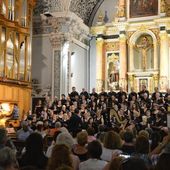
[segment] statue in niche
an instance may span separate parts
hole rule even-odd
[[[110,54],[112,55],[108,56],[108,86],[111,87],[116,90],[118,88],[119,78],[119,56],[115,54]]]
[[[137,42],[136,46],[135,44],[136,48],[136,49],[141,57],[141,60],[140,59],[139,62],[141,61],[141,62],[142,66],[140,67],[144,70],[153,68],[152,67],[152,61],[153,63],[152,58],[153,58],[152,56],[152,52],[149,56],[148,53],[148,52],[152,50],[153,44],[151,43],[150,42],[148,37],[147,36],[144,36],[140,37],[139,43]]]

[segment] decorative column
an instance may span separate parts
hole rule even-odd
[[[154,70],[158,70],[158,55],[159,57],[158,52],[158,42],[154,42]]]
[[[134,87],[134,75],[130,74],[129,76],[128,74],[128,92],[132,92],[131,91],[132,86],[136,91],[136,87]]]
[[[164,31],[160,32],[160,90],[163,92],[165,92],[168,85],[168,66],[169,68],[168,63],[169,51],[168,40],[168,36],[166,32],[167,31]]]
[[[129,53],[128,66],[129,70],[128,68],[129,72],[133,72],[134,70],[134,54],[133,50],[134,46],[133,48],[134,45],[130,42],[129,43]]]
[[[157,87],[158,87],[159,83],[158,85],[159,81],[159,75],[158,74],[154,74],[153,76],[154,84],[154,88]]]
[[[51,33],[50,40],[53,50],[52,61],[52,81],[51,85],[52,89],[51,92],[52,90],[51,95],[52,93],[52,98],[53,100],[56,95],[56,97],[60,97],[60,81],[61,71],[60,67],[61,63],[61,55],[62,43],[62,39],[57,36],[53,34],[53,36]]]
[[[98,38],[96,42],[96,54],[97,52],[96,59],[96,88],[97,92],[100,92],[103,86],[104,86],[104,82],[102,78],[102,74],[104,74],[101,72],[105,70],[102,69],[103,61],[103,46],[104,42],[102,38]]]
[[[121,68],[119,72],[119,86],[123,88],[125,90],[127,90],[127,55],[126,42],[126,38],[125,34],[120,34],[120,38],[119,42],[120,46],[120,68]]]

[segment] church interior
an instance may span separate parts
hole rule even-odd
[[[43,122],[43,129],[47,121],[49,128],[49,133],[56,128],[56,123],[60,123],[62,127],[66,127],[73,136],[79,131],[72,130],[71,120],[77,108],[80,115],[81,119],[76,122],[77,126],[80,126],[77,122],[82,120],[81,125],[82,130],[84,126],[86,117],[88,117],[86,129],[93,127],[96,133],[99,132],[90,123],[91,120],[96,123],[98,112],[103,122],[97,125],[102,125],[108,128],[116,128],[123,131],[130,128],[135,127],[138,132],[142,130],[150,129],[155,132],[159,130],[168,134],[168,128],[170,128],[170,17],[170,0],[0,0],[0,126],[6,127],[7,131],[13,135],[12,137],[17,138],[17,129],[27,126],[33,131]],[[168,145],[169,139],[165,142],[162,137],[163,146]],[[84,166],[79,166],[79,170],[86,170]],[[155,155],[155,146],[152,151]]]

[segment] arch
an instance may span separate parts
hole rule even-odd
[[[131,37],[129,42],[131,42],[129,43],[134,45],[137,40],[141,35],[146,34],[150,35],[153,39],[153,42],[157,42],[157,39],[154,33],[150,30],[141,30],[143,31],[140,30],[138,31],[136,31]]]

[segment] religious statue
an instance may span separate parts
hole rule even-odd
[[[150,48],[151,50],[152,45],[149,41],[149,39],[145,36],[143,37],[142,37],[139,43],[139,44],[136,45],[137,48],[141,51],[142,57],[142,69],[145,70],[147,69],[147,52]]]
[[[119,6],[118,13],[118,17],[125,17],[125,6],[121,6],[120,8]]]
[[[99,23],[103,23],[104,16],[103,15],[102,11],[100,11],[98,17],[97,22]]]
[[[166,4],[165,0],[161,0],[161,13],[165,13],[166,9]]]
[[[117,88],[119,81],[119,56],[115,54],[112,54],[108,59],[108,86],[114,88],[112,89],[117,89]]]

